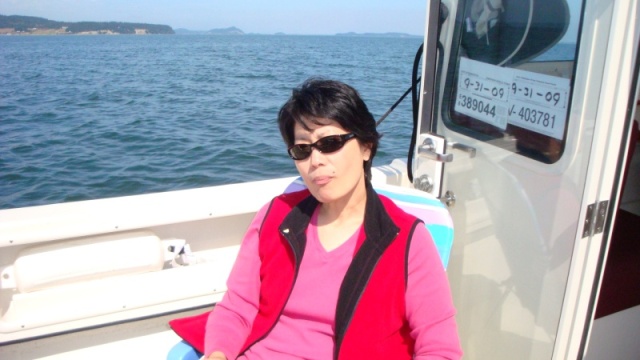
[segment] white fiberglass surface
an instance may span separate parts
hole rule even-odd
[[[219,300],[226,289],[226,281],[243,235],[256,211],[273,196],[283,191],[291,183],[293,177],[273,180],[163,193],[12,209],[0,210],[0,344],[150,316],[214,303]],[[170,249],[181,244],[186,252],[182,255]],[[245,202],[234,201],[238,194],[245,194]]]

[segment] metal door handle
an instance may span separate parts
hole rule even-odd
[[[423,144],[418,147],[418,154],[422,157],[432,160],[440,162],[451,162],[453,159],[453,154],[442,154],[435,151],[435,145],[432,139],[426,138],[423,143]]]

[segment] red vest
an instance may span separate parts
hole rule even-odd
[[[410,329],[405,316],[405,294],[407,279],[407,259],[410,239],[419,220],[401,210],[389,199],[374,192],[367,183],[367,200],[364,224],[365,238],[359,239],[352,262],[341,285],[335,319],[335,359],[411,359],[413,355],[414,341],[410,336]],[[290,295],[306,244],[306,230],[312,214],[319,202],[308,193],[308,190],[278,196],[271,204],[260,230],[259,254],[261,259],[260,277],[261,281],[259,308],[250,333],[241,353],[266,336],[276,323]]]

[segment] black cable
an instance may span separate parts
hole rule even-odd
[[[443,69],[444,51],[444,47],[442,42],[438,41],[437,46],[437,69]],[[440,6],[440,12],[439,23],[438,38],[440,33],[442,25],[449,15],[449,10],[445,5],[441,3]],[[440,97],[440,92],[435,90],[434,97],[434,101],[433,105],[434,109],[433,114],[437,117],[439,113]],[[435,80],[435,89],[440,89],[441,82],[442,78],[441,74],[437,74]],[[437,121],[428,131],[437,132]]]
[[[413,160],[413,150],[415,146],[417,137],[419,103],[418,88],[418,83],[421,79],[417,74],[423,51],[424,43],[420,45],[414,59],[411,90],[412,94],[412,106],[413,128],[407,159],[407,171],[410,182],[413,182],[412,162]]]

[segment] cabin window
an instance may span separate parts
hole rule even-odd
[[[564,149],[568,126],[574,68],[577,51],[578,32],[582,2],[577,0],[466,0],[459,3],[456,13],[452,50],[445,82],[442,112],[445,125],[453,130],[541,162],[552,164],[561,158]]]

